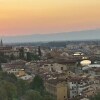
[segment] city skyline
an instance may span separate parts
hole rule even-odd
[[[23,0],[0,0],[0,36],[12,36],[21,35],[40,34],[49,34],[65,32],[77,31],[86,30],[91,30],[100,29],[100,10],[99,12],[100,6],[100,2],[99,0],[95,1],[97,0],[60,0]]]

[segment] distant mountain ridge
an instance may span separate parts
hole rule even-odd
[[[92,30],[80,31],[70,32],[56,33],[52,34],[54,33],[50,34],[39,34],[27,35],[23,36],[25,35],[21,36],[17,36],[7,37],[3,37],[3,41],[6,43],[12,43],[27,42],[38,42],[42,41],[40,42],[53,41],[65,41],[69,40],[67,41],[72,40],[93,40],[100,39],[100,29],[96,29],[98,30]]]

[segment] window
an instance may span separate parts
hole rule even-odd
[[[74,95],[73,98],[75,97]]]
[[[63,70],[63,67],[61,67],[61,70]]]
[[[81,82],[80,84],[82,85],[84,83]]]

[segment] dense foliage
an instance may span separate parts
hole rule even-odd
[[[27,59],[25,60],[30,61],[31,61],[34,60],[32,61],[36,60],[40,60],[40,57],[38,55],[28,52],[27,53]]]
[[[42,78],[39,76],[35,76],[35,77],[31,83],[28,82],[20,79],[17,79],[15,75],[13,74],[8,74],[5,72],[0,71],[0,100],[53,100],[53,98],[47,93],[45,91]]]
[[[93,97],[90,98],[90,100],[100,100],[100,93],[99,93]]]
[[[30,82],[19,79],[13,74],[9,74],[5,72],[3,72],[1,67],[1,63],[5,63],[11,60],[15,60],[17,58],[12,54],[11,56],[7,56],[2,53],[0,55],[0,100],[53,100],[51,96],[47,93],[46,92],[45,90],[43,81],[41,77],[37,75],[35,77],[32,81],[30,84]],[[34,54],[27,53],[27,60],[29,61],[34,60],[38,60],[40,59],[38,55],[34,55]],[[20,50],[20,59],[24,59],[24,51],[22,47]]]
[[[44,84],[44,83],[41,77],[37,75],[35,77],[32,81],[32,82],[25,81],[21,79],[19,79],[13,74],[9,74],[5,72],[3,72],[1,67],[1,63],[5,63],[10,61],[13,60],[18,59],[12,54],[9,56],[7,56],[1,53],[0,56],[0,100],[55,100],[45,91]],[[28,52],[27,55],[27,61],[35,60],[39,60],[40,58],[39,56]],[[19,58],[21,59],[25,59],[24,56],[24,51],[22,47],[20,50]]]

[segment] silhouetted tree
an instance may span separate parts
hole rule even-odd
[[[20,54],[19,52],[19,57],[20,59],[24,59],[24,47],[21,47],[19,50]]]
[[[24,100],[43,100],[42,97],[39,92],[31,90],[27,91],[24,97]]]
[[[17,58],[13,55],[15,54],[11,54],[10,56],[10,60],[15,60]]]
[[[42,55],[41,51],[41,47],[39,45],[38,50],[38,54],[41,58]]]
[[[44,83],[42,79],[39,75],[36,75],[33,80],[30,84],[32,89],[38,91],[42,94],[44,89]]]

